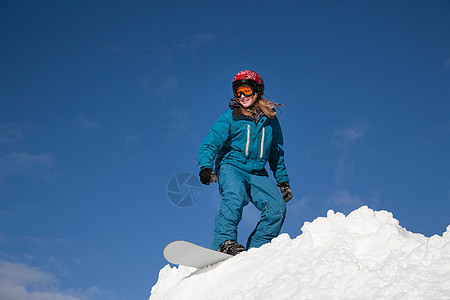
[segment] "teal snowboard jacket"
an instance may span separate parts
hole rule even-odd
[[[242,115],[238,109],[230,109],[221,115],[210,129],[199,150],[198,159],[200,169],[208,168],[212,168],[215,162],[215,171],[220,177],[219,170],[221,165],[226,164],[231,164],[249,173],[266,176],[268,175],[265,166],[268,161],[277,183],[287,182],[289,179],[286,169],[284,160],[283,139],[282,131],[277,117],[269,118],[263,114],[256,122],[251,118]]]

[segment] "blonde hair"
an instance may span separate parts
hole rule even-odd
[[[270,118],[274,118],[276,116],[277,112],[276,112],[274,104],[270,101],[266,99],[262,98],[258,99],[257,99],[255,103],[252,107],[248,108],[244,108],[243,106],[240,106],[240,110],[242,114],[243,115],[252,118],[256,115],[257,115],[261,112],[265,115]]]

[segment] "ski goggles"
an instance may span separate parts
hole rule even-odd
[[[255,94],[255,92],[252,88],[252,87],[245,85],[244,85],[236,88],[234,92],[235,97],[241,97],[243,94],[246,98],[247,97],[251,96]]]

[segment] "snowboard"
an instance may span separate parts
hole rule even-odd
[[[217,251],[194,244],[186,241],[179,240],[169,243],[165,248],[163,253],[166,260],[173,264],[181,265],[198,268],[202,268],[206,266],[214,264],[232,257],[232,255]]]

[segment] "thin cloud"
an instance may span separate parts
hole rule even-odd
[[[159,86],[157,90],[160,95],[164,98],[165,98],[174,90],[175,90],[178,85],[180,81],[178,77],[174,75],[168,75],[164,80]]]
[[[450,121],[447,121],[447,122],[439,126],[428,129],[425,131],[427,135],[431,135],[430,134],[436,137],[437,138],[446,138],[444,137],[450,134]]]
[[[197,33],[191,40],[186,43],[182,44],[182,48],[183,48],[189,51],[194,51],[205,46],[217,38],[215,34],[203,33]]]
[[[372,190],[371,192],[370,190],[371,196],[369,202],[370,206],[377,207],[381,204],[380,193],[378,191]]]
[[[446,68],[450,68],[450,58],[447,58],[444,62],[444,67]]]
[[[51,153],[31,154],[24,152],[14,152],[6,155],[0,158],[0,183],[5,176],[14,174],[25,173],[33,171],[37,171],[39,172],[45,169],[51,168],[54,162],[53,156]]]
[[[169,44],[165,44],[159,45],[159,49],[142,49],[141,52],[156,52],[156,55],[151,56],[156,57],[162,62],[167,64],[171,62],[174,56],[180,53],[189,53],[194,56],[198,50],[206,46],[215,40],[216,40],[217,36],[215,34],[200,32],[194,35],[189,37],[183,41],[174,41]]]
[[[299,200],[295,198],[295,194],[294,197],[289,203],[289,208],[288,206],[289,213],[292,213],[297,216],[302,216],[300,215],[304,214],[304,209],[310,201],[311,200],[307,197],[304,197]]]
[[[166,131],[166,138],[170,140],[173,139],[178,138],[184,135],[190,131],[191,127],[191,123],[188,117],[188,112],[185,110],[179,109],[177,110],[173,110],[169,112],[169,122],[165,123]]]
[[[180,83],[180,79],[177,75],[171,74],[164,76],[160,76],[156,74],[145,74],[139,81],[140,87],[151,90],[153,97],[155,97],[160,101],[164,101],[175,91],[176,91]]]
[[[26,264],[6,261],[0,258],[0,299],[5,300],[44,300],[48,299],[57,300],[76,300],[99,299],[114,299],[114,294],[102,291],[98,287],[94,286],[85,290],[78,289],[74,290],[63,290],[59,289],[60,279],[52,273]]]
[[[22,142],[24,136],[22,128],[23,126],[21,124],[17,123],[6,123],[4,124],[0,124],[0,145],[10,144],[14,144]]]
[[[137,135],[128,135],[123,137],[122,147],[120,147],[115,151],[113,155],[116,162],[120,165],[126,165],[135,160],[139,155],[143,154],[145,149],[143,140],[141,136]]]
[[[23,150],[23,144],[25,140],[25,129],[30,129],[30,124],[22,123],[9,122],[7,123],[0,124],[0,184],[4,179],[4,178],[10,175],[26,173],[37,173],[41,174],[52,167],[54,163],[54,156],[50,153],[44,153],[32,154]]]
[[[330,198],[331,203],[339,208],[346,209],[355,209],[363,205],[364,203],[359,196],[355,195],[351,195],[350,193],[345,190],[342,190],[337,192],[333,195]]]
[[[44,246],[45,242],[42,238],[35,237],[29,236],[24,236],[20,239],[30,244],[40,246]]]
[[[135,150],[139,149],[142,145],[142,139],[140,136],[134,135],[128,135],[130,136],[125,136],[124,140],[125,140],[124,146],[126,150]]]
[[[80,115],[76,115],[76,119],[79,125],[81,125],[82,128],[86,130],[99,130],[100,126],[98,123],[88,119],[85,115],[79,114]]]
[[[356,124],[356,125],[349,127],[341,128],[334,131],[331,138],[331,143],[337,147],[342,148],[346,147],[351,144],[359,140],[363,137],[367,130],[367,126],[363,124]]]
[[[363,139],[366,134],[368,129],[368,125],[363,123],[359,123],[352,126],[345,127],[336,129],[332,132],[330,139],[330,143],[335,147],[336,153],[334,157],[335,165],[335,177],[337,185],[341,185],[344,181],[349,179],[354,172],[355,166],[355,162],[354,153],[352,153],[352,149],[359,141]]]
[[[2,233],[0,233],[0,245],[8,243],[9,239],[9,237]]]
[[[139,80],[139,85],[144,88],[146,88],[150,87],[150,80],[148,76],[148,75],[144,77]]]

